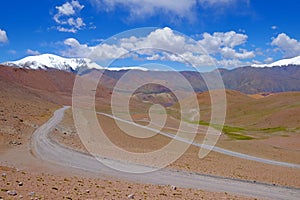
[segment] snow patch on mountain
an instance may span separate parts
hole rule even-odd
[[[14,61],[10,61],[2,64],[4,64],[10,66],[22,68],[33,69],[41,69],[46,70],[51,68],[60,70],[69,71],[77,71],[80,69],[102,69],[104,68],[89,59],[85,58],[64,58],[56,55],[50,54],[41,54],[43,55],[29,56],[24,58],[20,60]]]
[[[300,65],[300,56],[297,56],[297,57],[286,59],[279,60],[275,62],[268,64],[254,64],[250,66],[254,67],[268,67],[281,66],[296,65]]]
[[[133,66],[131,67],[114,67],[106,68],[106,70],[114,71],[127,70],[138,70],[145,71],[149,71],[149,69],[142,67]]]
[[[9,66],[21,68],[32,69],[41,69],[43,70],[54,69],[67,71],[76,72],[82,71],[88,69],[95,69],[102,70],[104,69],[112,71],[129,70],[137,70],[148,71],[148,69],[146,68],[134,66],[130,67],[117,67],[105,68],[99,65],[91,60],[87,58],[64,58],[56,55],[50,54],[41,54],[43,55],[29,56],[24,58],[20,60],[14,61],[9,61],[1,64],[3,64]]]

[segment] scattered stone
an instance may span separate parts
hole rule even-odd
[[[33,124],[32,127],[34,128],[38,128],[39,126],[35,124]]]
[[[12,196],[16,196],[17,194],[18,193],[14,190],[10,191],[11,190],[7,191],[7,194]]]
[[[24,197],[21,195],[19,195],[19,198],[22,199]]]
[[[11,145],[21,145],[22,143],[18,141],[14,140],[13,140],[8,143]]]
[[[2,177],[5,178],[6,178],[7,174],[6,173],[2,173]]]
[[[170,187],[174,190],[178,189],[177,188],[177,187],[173,185]]]
[[[29,196],[35,196],[35,192],[31,192],[30,191]]]
[[[19,186],[23,186],[23,182],[19,182],[18,184]]]
[[[129,194],[128,197],[128,199],[134,199],[134,194]]]
[[[56,187],[52,187],[52,189],[58,191],[58,188]]]
[[[88,189],[84,192],[89,193],[90,193],[90,190]]]

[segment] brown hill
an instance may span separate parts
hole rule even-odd
[[[53,70],[55,69],[47,70],[35,70],[19,68],[16,68],[0,65],[0,80],[6,81],[8,83],[14,84],[20,87],[26,88],[32,92],[48,101],[60,104],[71,105],[72,99],[71,100],[73,89],[74,83],[76,76],[76,74],[60,70]],[[110,91],[103,84],[99,85],[97,92],[97,97],[101,99],[109,97]],[[98,78],[97,74],[90,73],[82,76],[93,81],[99,81],[95,78]],[[106,83],[112,79],[103,76],[102,80]]]
[[[237,91],[230,90],[226,90],[227,109],[226,112],[226,120],[225,124],[229,126],[246,128],[250,130],[265,129],[269,129],[270,131],[283,130],[287,128],[300,128],[300,92],[293,92],[275,93],[271,95],[261,98],[252,98],[247,95]],[[210,122],[211,104],[210,96],[208,92],[204,92],[197,95],[200,109],[201,120],[206,122]],[[186,98],[182,103],[189,104],[192,98]],[[178,103],[173,107],[178,109]],[[217,93],[221,91],[219,91],[212,91]]]
[[[250,128],[293,128],[300,127],[300,96],[300,92],[293,92],[275,93],[271,95],[260,95],[261,98],[253,98],[243,93],[232,90],[226,90],[227,108],[226,125]],[[18,85],[18,87],[26,89],[38,97],[53,102],[61,104],[70,105],[75,77],[75,74],[57,70],[31,70],[0,66],[0,80],[10,84]],[[150,104],[155,103],[159,103],[165,106],[169,106],[176,102],[176,98],[167,90],[159,85],[162,80],[170,80],[172,77],[166,72],[146,72],[134,71],[127,81],[129,85],[134,80],[143,86],[143,82],[150,82],[153,78],[158,84],[151,85],[139,89],[132,98],[130,105],[136,111],[141,111],[146,112]],[[98,81],[100,74],[102,77],[96,91],[97,101],[97,108],[109,110],[111,96],[113,87],[119,78],[125,73],[124,71],[116,72],[107,71],[103,73],[95,70],[90,71],[82,76],[93,81]],[[210,117],[210,97],[208,92],[204,92],[197,95],[201,111],[201,120],[205,121],[209,121]],[[189,105],[189,98],[182,100]],[[122,102],[122,95],[126,95],[126,92],[118,97]],[[175,82],[171,83],[173,87]],[[174,108],[179,107],[176,104]],[[176,89],[180,90],[180,86]],[[188,95],[187,91],[184,95]],[[156,89],[160,90],[157,93]],[[189,73],[184,76],[190,75]]]

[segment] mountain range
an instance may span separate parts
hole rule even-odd
[[[64,58],[50,54],[45,54],[36,56],[30,56],[17,61],[3,63],[0,72],[0,78],[4,78],[15,77],[11,80],[32,87],[38,88],[42,86],[33,86],[33,81],[28,79],[39,79],[41,82],[47,80],[52,90],[54,90],[71,93],[76,73],[85,70],[85,75],[97,77],[97,72],[104,72],[100,81],[102,86],[109,90],[113,89],[115,85],[126,72],[133,70],[132,76],[127,77],[128,83],[133,82],[139,85],[143,85],[154,80],[158,83],[163,82],[172,83],[171,85],[182,91],[189,89],[174,80],[179,72],[169,71],[150,71],[144,68],[135,67],[119,68],[114,68],[106,69],[87,58]],[[251,94],[269,92],[273,93],[291,91],[300,91],[300,56],[294,58],[281,60],[268,65],[256,65],[236,68],[231,70],[222,68],[218,69],[222,77],[226,89],[236,90],[247,94]],[[185,77],[196,92],[202,92],[208,90],[203,77],[213,77],[216,71],[201,73],[194,71],[181,71],[179,73]],[[169,89],[159,84],[148,84],[147,86],[139,88],[135,93],[154,94],[169,92]],[[39,77],[31,74],[43,74]],[[22,69],[27,72],[22,74]],[[14,70],[6,69],[8,68],[21,70]],[[47,73],[41,71],[52,71]]]
[[[79,73],[77,72],[82,71],[90,69],[99,69],[97,70],[104,69],[104,68],[91,60],[87,58],[66,58],[51,54],[40,54],[42,55],[30,56],[26,57],[22,59],[15,61],[8,61],[1,64],[5,65],[19,68],[34,69],[41,69],[45,70],[50,69],[64,70],[65,71]],[[131,70],[129,69],[147,70],[146,68],[138,67],[126,67],[122,68],[110,68],[109,70],[113,71],[117,71],[122,69],[126,69]]]

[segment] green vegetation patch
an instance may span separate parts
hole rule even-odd
[[[283,127],[272,127],[270,128],[265,128],[259,130],[266,132],[264,133],[271,133],[283,131],[287,131],[287,129]]]
[[[249,140],[256,139],[250,136],[240,134],[234,133],[225,133],[230,139],[241,140]]]
[[[241,134],[239,134],[245,131],[245,129],[244,128],[231,126],[225,125],[224,126],[216,124],[212,124],[212,127],[223,132],[225,134],[231,139],[240,140],[249,140],[254,139],[253,137]],[[200,126],[201,125],[208,126],[210,125],[210,123],[203,121],[199,121]]]

